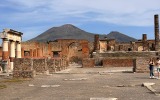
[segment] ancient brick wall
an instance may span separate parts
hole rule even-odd
[[[95,66],[95,59],[91,58],[84,58],[82,61],[82,67],[85,68],[87,67],[92,68]]]
[[[135,72],[141,73],[145,72],[149,72],[149,68],[147,67],[149,67],[148,63],[150,58],[148,57],[140,57],[136,58],[136,60],[134,61],[134,65],[133,70]]]
[[[93,56],[99,55],[97,56],[101,57],[105,57],[103,58],[112,57],[132,57],[130,58],[137,57],[144,57],[157,56],[159,53],[160,55],[160,52],[151,51],[147,52],[148,51],[138,52],[128,52],[130,51],[126,52],[127,51],[123,52],[112,52],[100,53],[96,54],[96,52]]]
[[[61,51],[62,50],[61,45],[61,43],[59,42],[50,42],[51,47],[51,51]]]
[[[125,58],[121,57],[123,58],[106,58],[102,60],[103,64],[103,67],[133,67],[133,59],[129,58]]]
[[[14,64],[13,77],[20,78],[33,78],[35,74],[40,74],[38,73],[47,74],[49,71],[49,73],[53,73],[54,72],[63,70],[67,68],[68,64],[66,60],[67,59],[40,59],[24,58],[17,58],[15,59],[14,60]]]

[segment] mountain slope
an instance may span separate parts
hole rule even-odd
[[[116,39],[117,42],[124,42],[137,41],[137,39],[133,38],[121,33],[116,31],[114,31],[110,32],[108,35],[107,33],[107,38],[112,39]]]
[[[85,39],[91,41],[95,40],[94,39],[94,34],[92,33],[86,32],[72,25],[68,24],[58,27],[54,27],[48,30],[36,37],[30,40],[39,41],[46,41],[60,39]]]
[[[37,41],[41,42],[48,41],[52,41],[58,39],[85,39],[89,41],[94,41],[94,35],[95,35],[94,33],[90,33],[80,29],[70,24],[65,24],[67,25],[63,25],[59,27],[53,27],[49,29],[43,33],[34,38],[28,41]],[[112,32],[107,35],[100,35],[100,39],[104,39],[104,37],[106,37],[110,39],[116,39],[116,41],[120,42],[124,42],[135,41],[136,39],[129,37],[121,33],[117,32]]]

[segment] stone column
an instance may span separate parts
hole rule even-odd
[[[97,35],[99,34],[95,35],[94,40],[94,51],[99,51],[100,47],[99,49],[99,35]]]
[[[147,34],[143,34],[142,39],[143,47],[143,51],[146,51],[147,49]]]
[[[21,58],[21,43],[19,42],[17,42],[16,49],[16,58]]]
[[[155,37],[155,51],[158,51],[159,49],[159,22],[158,15],[154,15],[154,23]]]
[[[10,70],[13,71],[13,64],[15,56],[15,41],[10,41]]]
[[[3,42],[2,46],[3,44],[2,55],[2,60],[8,60],[9,55],[7,54],[9,54],[8,51],[8,39],[4,38],[3,37]]]

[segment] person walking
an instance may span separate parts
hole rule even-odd
[[[155,64],[153,58],[150,58],[149,63],[150,76],[150,78],[154,78],[154,66]]]
[[[157,78],[158,79],[160,79],[159,77],[160,69],[160,60],[158,56],[156,64],[157,66],[157,75],[158,73]]]

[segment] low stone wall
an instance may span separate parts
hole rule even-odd
[[[133,71],[136,72],[140,73],[149,72],[149,67],[148,63],[150,58],[148,57],[139,57],[134,60],[134,64]]]
[[[129,58],[107,58],[103,59],[103,67],[133,67],[133,59]]]
[[[116,58],[108,58],[102,59],[102,67],[131,67],[133,68],[133,72],[142,73],[149,72],[149,67],[148,69],[149,65],[148,64],[150,57],[144,57],[128,58],[120,58],[114,57]],[[82,67],[85,68],[94,68],[96,65],[95,58],[84,58],[82,61]],[[154,57],[154,58],[156,62],[156,57]]]
[[[14,66],[13,73],[13,77],[20,78],[33,78],[35,74],[44,73],[42,74],[47,73],[45,74],[49,73],[53,73],[57,71],[60,71],[66,69],[68,65],[67,66],[67,61],[64,59],[40,59],[24,58],[17,58],[15,59],[14,60]]]
[[[46,65],[46,59],[33,59],[33,69],[38,73],[45,73],[48,69]]]
[[[128,51],[115,51],[111,52],[99,53],[93,53],[93,58],[99,57],[97,58],[101,57],[105,58],[116,57],[132,57],[130,58],[137,57],[149,57],[156,56],[160,55],[160,52],[154,51],[145,51],[141,52],[135,51],[130,52]]]
[[[14,60],[14,66],[13,73],[13,77],[20,78],[33,78],[34,76],[33,63],[32,64],[33,60],[34,59],[24,58],[18,58]]]
[[[85,67],[92,68],[95,66],[95,59],[91,58],[84,58],[82,61],[82,67],[85,68],[83,67],[87,68]]]

